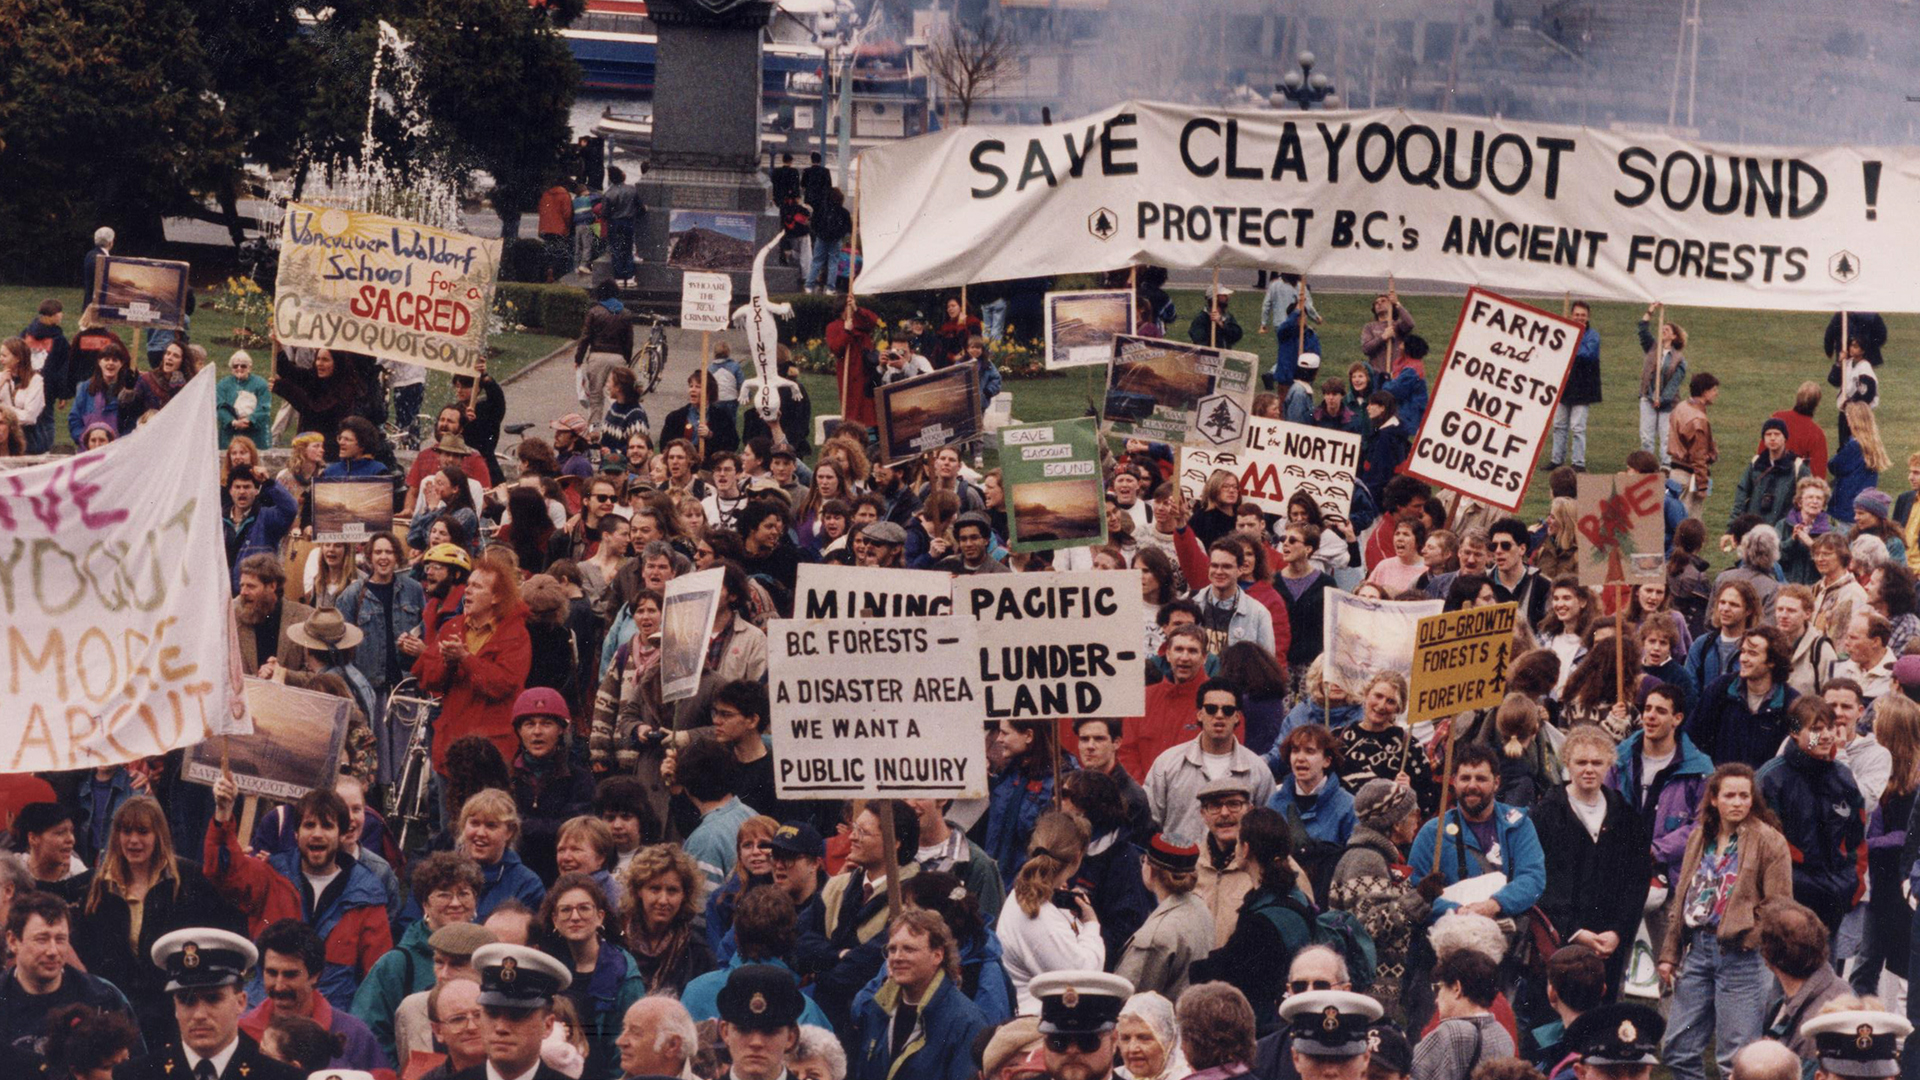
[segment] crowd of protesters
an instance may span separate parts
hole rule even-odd
[[[363,355],[275,347],[266,372],[235,352],[218,394],[225,532],[244,667],[350,703],[338,782],[284,806],[246,806],[230,776],[210,788],[185,781],[178,756],[14,781],[16,856],[0,861],[9,968],[0,987],[0,1051],[83,1075],[190,1034],[159,941],[175,930],[224,931],[257,952],[241,1029],[275,1060],[413,1079],[480,1068],[473,1018],[508,1011],[499,962],[478,1005],[475,954],[499,944],[534,948],[556,974],[541,1066],[583,1080],[650,1075],[826,1080],[1233,1077],[1643,1077],[1656,1060],[1682,1080],[1718,1074],[1889,1076],[1912,950],[1920,748],[1920,514],[1878,486],[1891,461],[1874,420],[1883,326],[1859,313],[1829,344],[1841,400],[1830,445],[1816,383],[1753,434],[1726,522],[1698,516],[1719,462],[1713,374],[1687,371],[1683,327],[1642,323],[1641,446],[1620,464],[1586,457],[1602,344],[1586,329],[1544,464],[1552,509],[1537,523],[1431,488],[1402,469],[1428,397],[1427,343],[1391,291],[1352,334],[1345,375],[1318,379],[1333,337],[1293,279],[1274,278],[1258,328],[1287,344],[1254,411],[1362,434],[1362,487],[1344,519],[1299,496],[1274,515],[1219,472],[1193,502],[1182,496],[1169,447],[1130,441],[1106,458],[1107,544],[1049,553],[1010,552],[1005,484],[955,447],[888,462],[871,438],[872,391],[895,365],[991,364],[991,343],[955,297],[939,329],[892,338],[851,298],[827,339],[843,358],[841,418],[816,448],[804,391],[762,409],[718,356],[655,436],[622,363],[593,367],[610,407],[561,416],[498,459],[505,392],[482,370],[435,404],[431,442],[403,469],[382,428],[389,393],[415,386]],[[768,714],[766,621],[791,614],[799,566],[815,562],[964,573],[1137,571],[1146,607],[1143,716],[984,723],[991,782],[979,801],[783,801]],[[1407,673],[1384,669],[1348,685],[1330,676],[1322,627],[1328,591],[1518,608],[1504,702],[1411,727]],[[210,359],[184,333],[138,362],[111,329],[64,331],[52,300],[22,336],[0,343],[0,419],[14,454],[52,448],[51,410],[69,399],[72,443],[86,449],[126,436]],[[1580,584],[1570,523],[1577,473],[1617,467],[1663,478],[1668,552],[1662,581],[1606,592]],[[725,583],[696,694],[664,702],[660,634],[666,583],[712,567]],[[311,543],[313,484],[368,476],[394,483],[397,528],[358,544]],[[406,839],[391,805],[413,734],[389,703],[402,684],[435,699],[424,823]],[[1187,328],[1202,343],[1239,339],[1219,289]],[[620,302],[605,289],[578,354],[622,338]],[[1142,320],[1178,326],[1161,274],[1139,274]],[[287,466],[268,470],[275,396],[292,410]],[[783,1036],[770,1059],[742,1034],[769,1008]],[[1830,1049],[1858,1037],[1864,1070],[1836,1071]],[[1738,561],[1710,576],[1709,542]]]

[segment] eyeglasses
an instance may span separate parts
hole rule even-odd
[[[1083,1053],[1092,1053],[1099,1049],[1103,1040],[1102,1033],[1095,1032],[1077,1033],[1077,1034],[1057,1033],[1046,1035],[1046,1048],[1051,1052],[1062,1053],[1074,1048]]]
[[[555,914],[562,918],[589,917],[598,910],[594,904],[584,904],[582,905],[570,905],[556,908]]]
[[[1206,801],[1201,804],[1202,814],[1235,811],[1243,811],[1250,805],[1249,801],[1242,799],[1228,799],[1216,801]]]
[[[769,841],[762,840],[746,846],[753,850],[769,851],[773,850],[773,844]]]
[[[593,493],[588,497],[595,501],[613,502],[617,496],[609,493]]]
[[[1296,994],[1311,991],[1321,991],[1333,989],[1333,984],[1330,980],[1320,979],[1316,980],[1292,980],[1287,985],[1289,992]]]
[[[1239,711],[1236,705],[1222,705],[1207,703],[1200,706],[1201,710],[1209,716],[1233,715]]]
[[[442,904],[457,901],[472,902],[475,898],[475,893],[469,889],[450,890],[443,889],[430,892],[428,899],[433,902]]]
[[[1508,551],[1517,549],[1517,545],[1510,541],[1500,541],[1491,543],[1488,548],[1493,551]]]
[[[462,1028],[481,1024],[485,1015],[479,1010],[452,1015],[438,1021],[443,1027],[456,1028]]]

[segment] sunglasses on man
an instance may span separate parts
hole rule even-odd
[[[1099,1049],[1103,1040],[1102,1033],[1093,1032],[1081,1033],[1054,1033],[1046,1036],[1046,1046],[1049,1051],[1056,1053],[1063,1053],[1072,1049],[1084,1053],[1092,1053]]]

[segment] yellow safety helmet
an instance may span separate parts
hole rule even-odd
[[[432,546],[425,554],[424,562],[437,563],[455,567],[464,572],[471,572],[472,566],[471,559],[465,550],[452,543],[443,543]]]

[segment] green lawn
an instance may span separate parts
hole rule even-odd
[[[70,338],[74,335],[82,297],[78,289],[49,289],[27,286],[0,286],[0,334],[18,333],[34,318],[40,303],[49,298],[59,299],[67,310],[63,326]],[[264,331],[262,319],[247,320],[230,311],[215,310],[208,289],[196,289],[198,306],[192,320],[191,338],[206,347],[210,358],[224,369],[225,361],[235,348],[230,335],[243,323]],[[489,362],[489,373],[499,381],[562,345],[569,339],[529,333],[498,336],[492,343],[497,352]],[[429,411],[452,396],[448,374],[430,370],[424,409]],[[271,379],[269,348],[249,348],[257,372]],[[65,409],[63,405],[56,420],[56,442],[66,442]],[[121,337],[133,346],[132,328],[120,327]]]
[[[1827,392],[1817,418],[1832,440],[1835,414],[1820,340],[1828,314],[1712,309],[1670,308],[1667,317],[1687,329],[1689,371],[1717,374],[1724,387],[1711,414],[1722,456],[1714,471],[1715,484],[1704,513],[1711,537],[1725,524],[1739,475],[1757,445],[1761,423],[1774,411],[1790,407],[1798,384],[1811,378]],[[1643,309],[1635,304],[1595,303],[1592,324],[1601,332],[1604,401],[1592,409],[1587,462],[1592,471],[1621,468],[1628,453],[1638,448],[1638,382],[1643,358],[1635,330]],[[1905,490],[1904,463],[1907,454],[1920,449],[1920,396],[1904,394],[1902,343],[1920,339],[1920,316],[1888,316],[1891,343],[1881,376],[1882,396],[1877,415],[1887,450],[1897,465],[1880,483],[1891,495]],[[1008,382],[1015,416],[1024,422],[1084,415],[1091,393],[1088,375],[1076,370],[1060,377]],[[1314,302],[1326,321],[1316,329],[1325,350],[1323,372],[1341,372],[1361,358],[1357,336],[1370,308],[1371,294],[1318,294]],[[1428,378],[1434,379],[1460,311],[1464,290],[1456,297],[1403,297],[1418,332],[1429,340]],[[1240,345],[1261,354],[1265,370],[1275,353],[1273,336],[1256,334],[1261,294],[1247,290],[1232,297],[1231,310],[1247,332]],[[1545,471],[1535,473],[1521,512],[1529,522],[1542,518],[1549,502]],[[836,393],[829,377],[809,375],[807,384],[819,411],[828,411]],[[1181,334],[1200,301],[1198,292],[1175,293]]]

